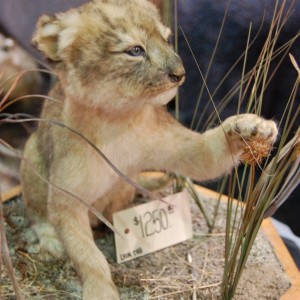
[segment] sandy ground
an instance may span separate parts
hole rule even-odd
[[[207,235],[208,229],[199,209],[192,203],[194,238],[188,241],[143,257],[121,264],[116,263],[113,233],[107,231],[102,237],[97,239],[96,243],[108,259],[111,266],[112,276],[120,291],[121,299],[175,299],[221,299],[220,288],[224,263],[224,240],[225,222],[224,217],[225,205],[221,205],[215,228],[211,235]],[[11,255],[18,280],[26,299],[58,299],[81,299],[81,285],[72,265],[68,260],[45,263],[39,259],[38,250],[38,241],[35,234],[30,227],[21,197],[4,204],[5,226]],[[235,299],[240,300],[254,299],[259,300],[267,299],[276,300],[289,288],[290,284],[274,254],[272,247],[261,231],[257,238],[248,261],[236,294]],[[15,299],[12,290],[5,268],[1,272],[2,295],[6,299]],[[214,199],[204,199],[208,210],[212,213],[214,206]],[[188,254],[192,259],[192,264],[187,261]]]

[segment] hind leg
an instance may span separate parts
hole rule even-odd
[[[48,221],[47,205],[48,191],[48,184],[43,181],[36,173],[37,173],[44,178],[48,177],[46,168],[41,154],[38,150],[35,133],[33,134],[27,143],[24,152],[24,157],[21,164],[21,168],[20,172],[21,176],[21,181],[23,193],[23,200],[27,207],[27,214],[38,237],[40,246],[40,257],[44,260],[49,260],[52,258],[61,258],[64,252],[62,245],[53,226]]]

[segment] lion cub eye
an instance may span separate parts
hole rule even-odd
[[[126,51],[127,54],[131,56],[143,56],[145,54],[145,50],[140,46],[135,46]]]

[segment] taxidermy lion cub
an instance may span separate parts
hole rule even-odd
[[[178,88],[185,80],[185,73],[181,60],[169,44],[170,30],[162,24],[156,6],[145,0],[98,0],[67,12],[51,16],[44,15],[40,18],[33,41],[53,65],[58,81],[50,94],[53,98],[60,99],[60,103],[45,101],[42,118],[59,121],[82,134],[99,148],[124,174],[135,179],[139,171],[146,169],[163,169],[201,180],[211,179],[229,171],[239,162],[245,141],[255,135],[273,144],[277,135],[277,127],[273,121],[267,121],[255,115],[247,114],[230,117],[220,126],[200,134],[183,127],[166,111],[165,106],[175,95]],[[62,257],[64,250],[73,262],[83,282],[83,296],[84,300],[103,299],[119,299],[118,292],[112,280],[108,264],[104,256],[94,243],[88,209],[72,197],[47,184],[37,177],[28,164],[23,162],[21,171],[25,199],[39,239],[41,254]],[[112,213],[127,206],[133,198],[134,189],[122,180],[89,145],[73,133],[60,127],[41,122],[37,131],[30,138],[26,146],[24,156],[31,166],[52,183],[78,196],[94,206],[110,220]]]

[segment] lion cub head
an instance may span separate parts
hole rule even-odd
[[[184,80],[185,75],[181,60],[169,44],[170,30],[162,24],[156,7],[151,3],[145,0],[96,0],[77,9],[51,16],[44,15],[40,19],[33,41],[38,47],[54,65],[54,69],[58,75],[66,96],[72,97],[89,106],[115,110],[119,108],[137,107],[144,103],[165,104],[171,100],[176,93],[177,88]]]

